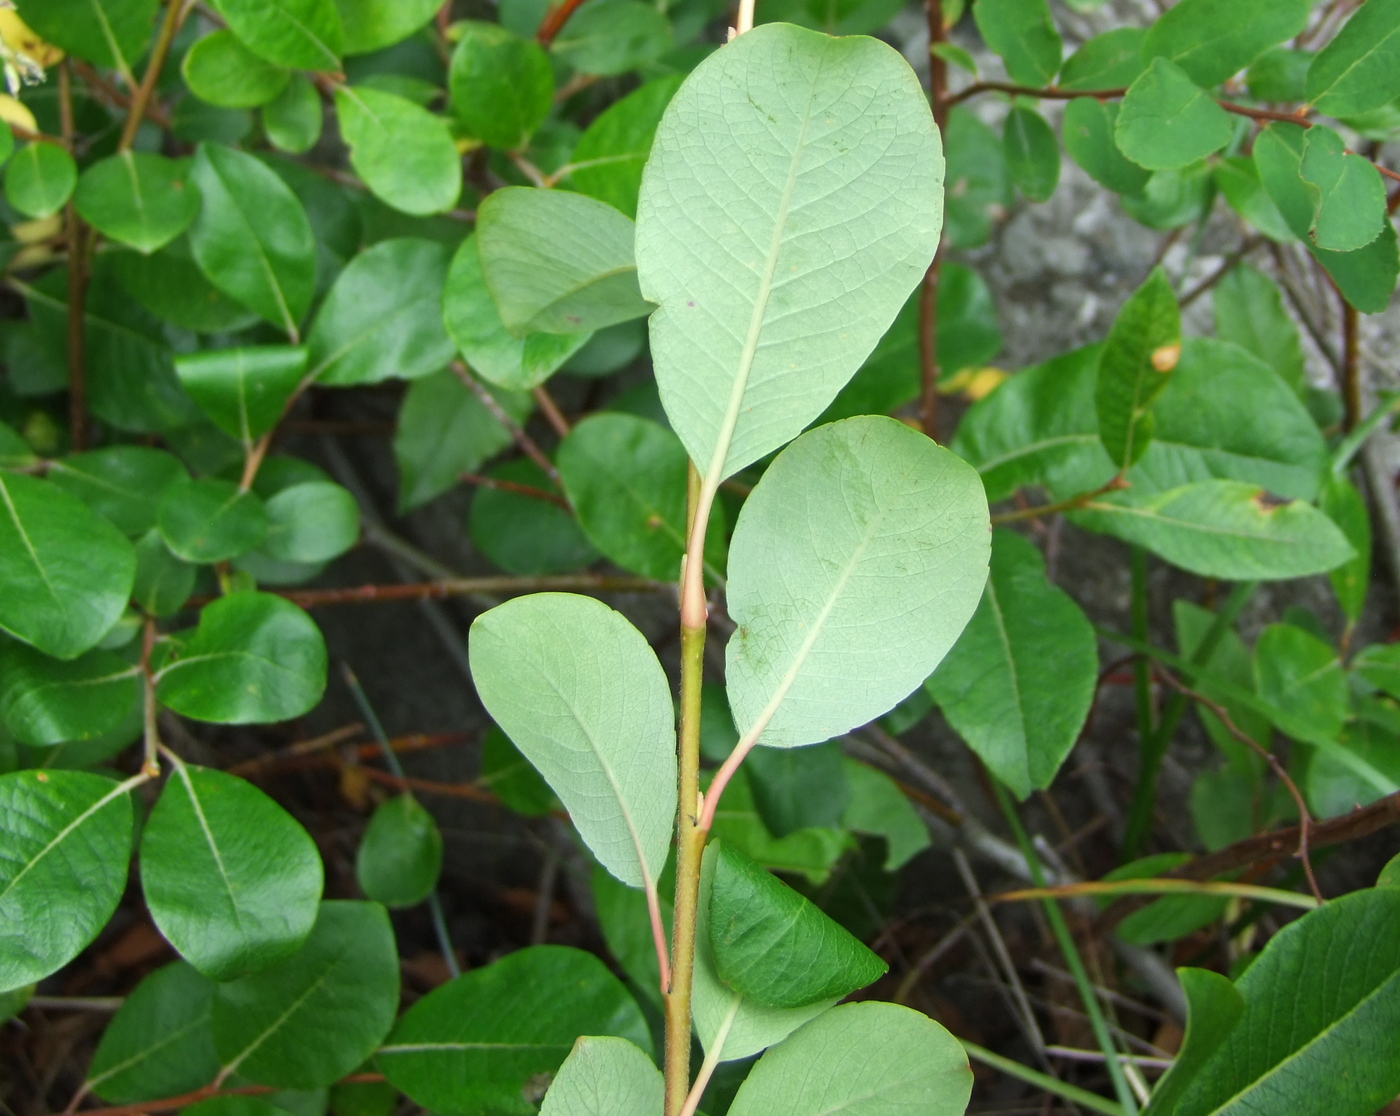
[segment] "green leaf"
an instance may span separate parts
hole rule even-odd
[[[1236,212],[1268,238],[1279,243],[1286,243],[1296,238],[1261,182],[1258,168],[1252,158],[1243,156],[1228,156],[1220,159],[1214,167],[1214,181],[1229,204]]]
[[[949,247],[974,248],[985,244],[991,237],[993,226],[1005,218],[1013,197],[1003,147],[999,137],[965,106],[955,106],[949,115],[943,138],[947,153],[945,203],[946,211],[944,232]]]
[[[77,167],[71,155],[61,146],[55,143],[35,141],[21,147],[8,164],[5,180],[5,200],[16,210],[28,217],[38,219],[52,216],[62,208],[74,191],[77,181]]]
[[[97,644],[124,611],[134,578],[135,561],[131,545],[112,524],[93,513],[79,500],[55,485],[27,476],[0,472],[0,586],[0,628],[54,658],[72,659]]]
[[[1388,307],[1400,270],[1400,250],[1394,225],[1388,220],[1382,224],[1381,235],[1363,248],[1355,251],[1342,253],[1313,248],[1312,253],[1323,266],[1345,299],[1358,311],[1368,314],[1380,314]]]
[[[134,702],[139,691],[136,668],[111,651],[93,650],[69,662],[51,658],[19,643],[7,641],[0,651],[0,715],[8,732],[21,744],[43,746],[92,738],[106,732],[120,722]]]
[[[736,725],[765,745],[788,747],[828,740],[885,712],[919,685],[951,647],[975,610],[985,582],[990,543],[985,498],[976,473],[946,450],[894,419],[862,416],[809,431],[778,456],[743,507],[731,543],[727,594],[729,613],[738,627],[727,648],[727,689]],[[845,681],[835,692],[829,682],[834,675]]]
[[[1126,88],[1138,78],[1147,66],[1143,56],[1143,46],[1147,32],[1144,28],[1124,27],[1108,31],[1089,39],[1065,61],[1057,84],[1060,89],[1075,91],[1093,91]]]
[[[313,929],[324,880],[319,853],[307,832],[265,793],[240,778],[208,768],[177,764],[143,830],[139,860],[144,894],[155,924],[170,943],[204,975],[222,982],[264,969],[296,953]]]
[[[400,474],[398,510],[407,511],[456,486],[461,473],[477,472],[482,463],[511,444],[511,435],[449,369],[412,382],[400,410],[394,440],[394,451]],[[496,389],[494,393],[505,412],[519,423],[528,415],[532,405],[530,396]]]
[[[57,486],[77,497],[96,513],[110,521],[128,536],[142,535],[156,524],[160,499],[172,485],[188,477],[181,462],[170,453],[149,447],[128,445],[111,447],[73,455],[50,463],[47,476]]]
[[[541,1116],[653,1116],[662,1109],[664,1097],[664,1079],[650,1058],[634,1045],[623,1039],[607,1037],[585,1037],[579,1039],[552,1081],[541,1108]]]
[[[1144,188],[1150,176],[1145,170],[1126,159],[1118,149],[1114,136],[1119,106],[1111,102],[1103,102],[1091,97],[1078,97],[1065,106],[1062,127],[1064,145],[1071,158],[1097,182],[1116,193],[1125,194],[1137,193]]]
[[[1002,782],[1023,800],[1034,789],[1047,789],[1078,738],[1092,704],[1098,673],[1097,642],[1091,625],[1074,600],[1047,579],[1044,562],[1034,545],[1007,530],[994,534],[990,574],[980,605],[955,645],[924,685],[951,725]]]
[[[1338,817],[1386,796],[1386,788],[1400,788],[1400,735],[1371,721],[1358,719],[1347,724],[1337,741],[1336,748],[1310,749],[1302,760],[1299,782],[1310,810],[1315,818]]]
[[[1254,158],[1261,183],[1294,235],[1303,240],[1308,240],[1314,214],[1312,201],[1301,175],[1301,164],[1306,142],[1304,129],[1294,124],[1274,123],[1264,128],[1255,139]]]
[[[1374,241],[1387,221],[1386,192],[1379,172],[1371,161],[1359,155],[1347,154],[1344,139],[1332,129],[1317,124],[1306,132],[1300,173],[1312,203],[1313,216],[1308,237],[1319,248],[1342,252],[1354,251]]]
[[[442,863],[443,844],[441,834],[431,814],[410,795],[405,794],[386,800],[377,807],[364,834],[356,855],[356,879],[366,896],[391,907],[413,906],[425,899],[436,886]]]
[[[336,90],[335,102],[343,138],[350,148],[351,166],[376,196],[399,211],[420,217],[454,208],[460,195],[462,180],[461,160],[445,120],[399,96],[366,86],[341,87]]]
[[[1213,177],[1210,162],[1203,160],[1183,168],[1156,171],[1141,194],[1122,196],[1121,203],[1126,213],[1141,224],[1160,231],[1175,229],[1202,218],[1214,196],[1211,190]]]
[[[484,278],[507,329],[518,337],[533,331],[568,334],[589,331],[647,315],[654,308],[640,296],[633,252],[634,224],[611,206],[579,194],[534,188],[510,187],[492,192],[479,206],[476,239]]]
[[[535,490],[531,493],[493,487],[480,487],[473,496],[468,521],[470,540],[485,557],[507,572],[527,577],[563,573],[583,569],[600,558],[568,510],[553,501],[553,483],[533,461],[520,457],[488,470],[487,478]]]
[[[122,293],[144,310],[162,321],[199,333],[229,333],[243,329],[257,321],[257,315],[224,295],[208,281],[191,256],[188,240],[180,239],[148,257],[136,252],[113,253],[107,258],[111,273]],[[89,318],[89,332],[95,325]]]
[[[961,1044],[940,1025],[919,1012],[892,1004],[868,1002],[839,1006],[803,1027],[760,1059],[741,1086],[730,1109],[731,1116],[893,1116],[916,1111],[922,1116],[962,1116],[972,1087],[972,1074]]]
[[[187,181],[185,165],[156,155],[123,152],[93,164],[81,176],[74,195],[74,203],[82,218],[106,236],[148,254],[171,242],[192,224],[200,208],[199,195]]]
[[[1243,997],[1228,978],[1213,971],[1188,967],[1177,969],[1177,975],[1187,1002],[1186,1032],[1181,1049],[1172,1066],[1159,1082],[1143,1116],[1165,1116],[1176,1111],[1174,1106],[1213,1055],[1225,1042],[1243,1014],[1245,1006]]]
[[[729,843],[751,859],[769,869],[780,873],[802,873],[815,887],[824,884],[839,860],[856,845],[853,837],[843,829],[809,827],[780,838],[773,836],[757,813],[746,763],[739,770],[726,789],[720,806],[716,813],[711,836]],[[727,747],[719,759],[726,758],[731,748]],[[731,732],[731,739],[737,739],[737,734]]]
[[[1269,709],[1274,723],[1285,733],[1297,737],[1320,736],[1334,739],[1340,732],[1348,714],[1348,692],[1345,672],[1334,648],[1292,624],[1281,623],[1268,626],[1260,635],[1255,647],[1254,669],[1257,692]]]
[[[1263,273],[1246,263],[1234,267],[1216,286],[1213,293],[1213,309],[1216,335],[1222,340],[1239,345],[1266,363],[1297,393],[1306,385],[1305,365],[1298,328],[1283,305],[1282,293],[1276,283]]]
[[[1223,6],[1216,0],[1183,0],[1157,19],[1149,30],[1143,47],[1146,60],[1162,57],[1177,65],[1196,84],[1208,88],[1221,84],[1254,61],[1267,49],[1298,35],[1307,24],[1312,0],[1238,0]]]
[[[1053,195],[1060,173],[1059,146],[1051,129],[1042,116],[1034,109],[1016,105],[1006,117],[1003,135],[1007,165],[1012,181],[1029,201],[1045,202]]]
[[[190,176],[204,200],[200,214],[189,234],[195,262],[218,290],[248,307],[295,339],[297,325],[309,307],[315,287],[315,238],[302,205],[279,177],[252,156],[219,144],[203,143],[198,149]]]
[[[375,52],[400,42],[429,23],[440,7],[436,0],[335,0],[344,30],[343,53],[352,56]]]
[[[522,1091],[536,1075],[554,1073],[581,1035],[608,1035],[629,1040],[646,1051],[652,1047],[646,1025],[634,1000],[598,958],[576,949],[557,946],[538,946],[519,950],[435,989],[405,1012],[376,1059],[390,1083],[418,1104],[446,1116],[526,1116],[536,1109]]]
[[[556,797],[541,777],[500,728],[493,725],[483,741],[482,748],[480,783],[496,795],[507,808],[525,816],[543,816],[556,808],[558,804]]]
[[[586,844],[609,871],[627,885],[651,890],[667,858],[676,805],[673,711],[669,683],[646,639],[619,614],[593,598],[553,593],[516,598],[478,617],[472,625],[469,649],[473,678],[484,707],[557,793]]]
[[[1400,1092],[1400,1065],[1391,1055],[1391,1038],[1400,1019],[1400,893],[1392,889],[1374,889],[1343,896],[1291,923],[1274,936],[1235,986],[1245,1002],[1242,1015],[1223,1040],[1212,1044],[1206,1064],[1194,1075],[1171,1111],[1174,1116],[1250,1113],[1260,1116],[1275,1116],[1302,1111],[1326,1112],[1331,1116],[1367,1116]]]
[[[1196,680],[1195,689],[1225,708],[1235,725],[1250,738],[1267,748],[1272,730],[1269,720],[1256,709],[1219,692],[1211,680],[1218,679],[1250,695],[1255,690],[1252,655],[1234,629],[1227,629],[1204,664],[1207,671]],[[1262,762],[1257,754],[1235,738],[1212,712],[1198,705],[1197,713],[1210,738],[1227,758],[1233,771],[1248,778],[1251,797]],[[1215,613],[1182,599],[1174,600],[1172,611],[1179,652],[1184,658],[1194,658],[1217,618]],[[1246,828],[1244,836],[1253,830]]]
[[[504,150],[522,149],[544,120],[553,106],[554,78],[548,56],[538,44],[491,22],[465,21],[459,24],[462,34],[452,58],[449,80],[451,110],[469,133],[490,146]]]
[[[890,777],[866,765],[847,758],[845,762],[845,778],[850,790],[850,802],[843,814],[842,823],[848,830],[885,837],[888,850],[884,865],[886,872],[894,872],[931,844],[928,829],[909,800]]]
[[[293,604],[270,594],[242,592],[220,598],[201,610],[198,627],[176,655],[157,675],[157,698],[179,714],[198,720],[230,724],[273,722],[297,717],[313,708],[325,689],[327,656],[323,638],[311,619]]]
[[[1318,507],[1342,532],[1353,549],[1356,557],[1329,572],[1329,578],[1338,602],[1351,625],[1357,623],[1363,612],[1370,580],[1372,541],[1369,513],[1364,499],[1356,487],[1344,477],[1333,476],[1323,485]]]
[[[181,64],[181,73],[194,96],[212,105],[229,108],[253,108],[271,102],[286,89],[290,76],[288,69],[271,64],[247,48],[232,31],[218,30],[199,39],[187,52]]]
[[[1400,853],[1390,859],[1377,877],[1376,887],[1400,887]]]
[[[211,477],[179,480],[166,490],[159,507],[159,529],[166,544],[177,557],[193,563],[210,563],[230,559],[254,549],[266,535],[268,524],[263,502],[253,492],[243,490],[233,482]]]
[[[567,23],[551,44],[553,54],[581,73],[602,76],[619,75],[656,61],[672,47],[671,26],[665,15],[655,7],[640,0],[596,0],[580,9]]]
[[[1054,23],[1046,0],[975,0],[973,14],[977,27],[989,49],[1002,57],[1008,74],[1015,83],[1036,88],[1050,85],[1061,65],[1064,45]]]
[[[194,590],[197,567],[172,555],[157,530],[153,528],[135,543],[137,566],[131,597],[137,606],[154,616],[163,617],[178,611]]]
[[[339,14],[332,0],[216,0],[217,8],[233,32],[255,53],[272,63],[290,69],[337,72],[341,69],[340,56],[343,44],[343,29]]]
[[[746,33],[702,62],[674,96],[657,133],[639,201],[636,248],[642,294],[661,306],[650,319],[651,348],[660,394],[673,427],[711,486],[784,444],[821,413],[879,340],[927,269],[937,242],[942,158],[925,96],[905,61],[884,44],[858,37],[834,39],[787,25],[770,24]],[[838,253],[818,245],[845,245]]]
[[[1321,512],[1299,500],[1280,500],[1253,484],[1229,480],[1210,480],[1185,485],[1134,503],[1129,493],[1096,498],[1070,517],[1077,524],[1145,547],[1178,567],[1201,576],[1233,580],[1276,580],[1306,576],[1332,569],[1351,558],[1351,548],[1342,535]]]
[[[1228,897],[1186,894],[1162,897],[1131,913],[1115,929],[1122,941],[1142,946],[1178,940],[1210,924],[1224,914],[1229,902]],[[1166,853],[1147,856],[1120,866],[1105,874],[1101,879],[1106,882],[1134,879],[1138,880],[1154,878],[1189,861],[1191,855],[1184,853]]]
[[[1369,683],[1392,697],[1400,698],[1400,645],[1389,644],[1381,645],[1377,644],[1366,647],[1356,655],[1352,665],[1354,670]]]
[[[1121,307],[1101,353],[1095,396],[1101,441],[1111,460],[1123,470],[1137,462],[1148,449],[1154,429],[1150,406],[1166,387],[1181,354],[1181,329],[1179,308],[1166,273],[1157,267],[1147,280]]]
[[[294,74],[282,92],[262,106],[262,122],[269,141],[273,146],[290,154],[303,154],[311,149],[321,137],[323,126],[323,112],[320,98],[314,85],[300,74]]]
[[[483,276],[476,234],[465,239],[453,259],[443,293],[443,323],[465,359],[482,378],[499,387],[523,392],[544,382],[587,342],[591,335],[587,332],[562,334],[532,332],[521,338],[507,330]]]
[[[669,430],[633,415],[595,414],[574,427],[558,448],[558,467],[563,485],[583,529],[595,546],[618,566],[658,580],[677,580],[685,546],[687,458],[683,447]],[[706,542],[706,564],[723,570],[724,513],[717,503],[712,511]]]
[[[1115,138],[1119,148],[1128,159],[1150,170],[1180,168],[1200,160],[1224,147],[1234,135],[1235,126],[1228,114],[1178,66],[1165,58],[1158,57],[1130,88],[1122,103],[1115,129]]]
[[[212,1082],[219,1068],[209,1025],[214,985],[190,965],[179,960],[148,974],[129,994],[106,1027],[89,1066],[86,1088],[110,1103],[119,1104],[158,1099],[190,1092]]]
[[[1306,75],[1315,54],[1309,51],[1292,49],[1280,46],[1264,52],[1250,65],[1246,74],[1246,84],[1251,96],[1258,100],[1280,104],[1304,102]]]
[[[721,842],[713,842],[705,855],[714,858],[714,877],[710,897],[709,938],[718,975],[731,988],[756,1003],[769,1007],[796,1008],[842,996],[872,983],[888,970],[887,964],[805,898]]]
[[[1329,44],[1317,56],[1308,70],[1305,93],[1306,100],[1318,111],[1334,117],[1352,116],[1379,107],[1400,96],[1400,3],[1395,0],[1370,0],[1361,6]]]
[[[850,798],[840,744],[835,740],[801,749],[755,748],[745,762],[755,807],[764,825],[774,837],[781,838],[803,829],[815,827],[837,828]]]
[[[682,81],[682,75],[672,75],[649,82],[611,105],[594,119],[580,138],[569,161],[573,168],[562,181],[566,187],[612,205],[629,217],[635,217],[643,169],[663,113]]]
[[[133,813],[128,784],[77,771],[29,770],[0,776],[0,833],[4,833],[5,855],[0,862],[0,989],[9,990],[34,983],[67,964],[87,946],[110,918],[125,886],[132,838]]]
[[[295,1089],[317,1089],[328,1085],[356,1069],[377,1049],[392,1026],[399,999],[398,959],[391,925],[383,907],[373,902],[322,902],[312,932],[298,952],[274,966],[217,986],[212,1013],[213,1039],[225,1073],[235,1072],[255,1083]]]
[[[116,68],[133,86],[132,73],[150,38],[160,0],[19,0],[18,11],[24,22],[46,41],[98,66]]]
[[[247,446],[277,425],[289,401],[301,382],[308,358],[306,348],[291,346],[260,346],[253,348],[233,348],[204,350],[176,358],[175,367],[181,384],[200,408],[218,428]]]
[[[314,563],[327,561],[349,550],[358,540],[360,532],[359,507],[351,493],[341,486],[328,481],[313,481],[290,486],[268,499],[265,505],[268,522],[267,534],[260,549],[274,558],[287,562]]]
[[[378,382],[391,377],[413,379],[439,371],[453,358],[453,345],[443,326],[439,311],[450,258],[446,246],[416,237],[385,240],[362,252],[343,270],[319,310],[309,337],[311,376],[320,383],[343,386]]]

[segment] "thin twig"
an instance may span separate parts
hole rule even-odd
[[[1359,314],[1355,307],[1342,297],[1343,333],[1343,362],[1341,380],[1341,393],[1344,405],[1344,432],[1351,432],[1361,420],[1362,401],[1361,396],[1361,371],[1359,333]]]
[[[557,36],[574,13],[585,0],[564,0],[552,8],[545,15],[536,34],[537,41],[543,46],[548,47]]]
[[[86,226],[79,216],[74,202],[71,197],[64,208],[68,248],[67,288],[68,292],[67,340],[70,439],[73,451],[86,449],[86,360],[85,351],[86,297],[88,285],[88,239]],[[70,62],[66,60],[58,68],[60,121],[64,147],[73,155],[76,142]]]
[[[519,594],[538,592],[657,592],[673,590],[673,584],[639,577],[579,574],[533,577],[490,576],[477,578],[457,578],[405,584],[374,584],[335,589],[285,590],[267,589],[304,609],[337,605],[373,602],[438,600],[484,593]],[[214,598],[194,597],[186,604],[192,608],[210,603]]]
[[[223,1089],[209,1085],[180,1095],[88,1110],[83,1116],[143,1116],[147,1114],[177,1110],[217,1096],[256,1096],[276,1092],[278,1087],[262,1085],[249,1085]],[[373,1083],[385,1081],[384,1075],[377,1073],[356,1073],[341,1079],[341,1083]]]
[[[335,745],[363,731],[363,726],[356,723],[324,735],[231,767],[228,772],[248,779],[327,767],[338,767],[351,760],[368,760],[379,754],[379,745],[374,743],[358,745],[340,752],[334,751]],[[476,735],[465,730],[432,734],[413,734],[392,738],[389,742],[396,753],[423,751],[468,742]]]
[[[1245,239],[1236,250],[1226,257],[1215,271],[1179,299],[1179,308],[1186,308],[1216,286],[1239,264],[1263,242],[1261,237],[1250,236]]]
[[[542,385],[533,388],[532,394],[546,420],[560,438],[567,437],[570,432],[570,425],[546,388]]]
[[[1023,96],[1046,100],[1069,100],[1081,97],[1090,97],[1100,100],[1121,99],[1127,92],[1127,87],[1093,90],[1072,90],[1053,87],[1037,88],[1002,82],[982,81],[972,84],[945,99],[944,104],[951,107],[978,95],[989,92],[1000,92],[1015,96]]]
[[[189,9],[186,0],[167,0],[167,10],[153,47],[150,59],[142,79],[131,99],[118,147],[119,153],[130,149],[146,113],[175,36],[178,32]]]
[[[503,491],[550,503],[572,513],[572,508],[562,496],[528,484],[471,473],[461,473],[458,478],[463,482],[475,486]]]
[[[556,485],[560,484],[557,469],[536,443],[529,436],[520,424],[516,422],[462,361],[453,361],[450,366],[458,379],[471,391],[494,418],[509,432],[519,449],[527,455]]]
[[[991,517],[991,522],[993,526],[1032,519],[1036,519],[1082,508],[1099,496],[1129,487],[1128,483],[1122,474],[1118,474],[1100,487],[1092,491],[1079,494],[1066,500],[1055,503],[1025,508]]]

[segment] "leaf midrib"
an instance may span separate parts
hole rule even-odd
[[[115,786],[61,829],[42,849],[38,851],[0,891],[0,904],[28,873],[45,857],[74,831],[118,796],[126,793],[132,788],[132,780]]]

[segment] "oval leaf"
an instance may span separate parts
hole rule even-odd
[[[325,562],[349,550],[357,541],[360,531],[359,507],[351,493],[341,486],[328,481],[311,481],[287,487],[270,498],[265,505],[269,523],[268,531],[261,548],[262,552],[282,561],[305,563]]]
[[[180,481],[167,488],[159,509],[160,534],[173,554],[189,562],[208,563],[223,561],[250,551],[260,543],[267,532],[267,516],[262,502],[256,494],[242,489],[233,482],[211,477]]]
[[[78,178],[77,167],[71,155],[60,144],[47,142],[31,142],[19,150],[8,164],[5,180],[5,198],[14,209],[31,218],[40,219],[52,216],[62,208],[74,191]]]
[[[218,30],[199,39],[187,52],[181,64],[181,72],[190,91],[198,98],[213,105],[229,108],[253,108],[273,100],[287,87],[290,75],[286,69],[270,64],[247,48],[230,30]]]
[[[339,13],[332,0],[217,0],[217,7],[235,34],[253,51],[268,61],[285,68],[335,72],[341,69],[339,56],[343,43],[343,29]]]
[[[47,475],[51,481],[80,499],[99,515],[109,520],[128,536],[143,535],[156,525],[160,500],[170,486],[188,476],[184,467],[174,455],[151,447],[126,445],[101,449],[73,455],[50,463]]]
[[[1101,440],[1111,460],[1121,469],[1127,469],[1146,452],[1152,436],[1151,404],[1165,389],[1180,358],[1181,344],[1180,312],[1174,292],[1164,272],[1158,267],[1121,307],[1101,352],[1095,392],[1095,402]]]
[[[74,203],[80,215],[97,230],[110,238],[148,254],[171,242],[191,225],[200,209],[200,200],[196,189],[188,182],[185,164],[154,155],[126,151],[95,163],[83,173],[74,196]]]
[[[541,1109],[541,1116],[653,1116],[662,1110],[664,1098],[664,1078],[650,1058],[633,1044],[623,1039],[608,1037],[585,1037],[579,1039],[551,1083]]]
[[[443,847],[442,836],[432,816],[411,795],[400,795],[382,803],[376,808],[359,847],[356,859],[356,877],[366,896],[391,907],[412,906],[424,900],[434,889],[441,869]]]
[[[449,78],[451,108],[468,132],[490,146],[505,150],[522,149],[554,105],[554,76],[548,57],[539,44],[494,23],[474,21],[460,22],[461,38],[452,57]]]
[[[41,746],[88,739],[99,735],[116,726],[131,708],[139,693],[138,669],[111,651],[93,650],[71,661],[56,660],[24,645],[7,641],[0,651],[0,717],[11,735],[22,744]]]
[[[339,87],[335,94],[336,109],[345,142],[350,146],[351,166],[376,196],[400,212],[418,216],[443,212],[455,206],[462,189],[462,162],[444,119],[399,96],[372,87]]]
[[[299,384],[307,362],[307,349],[293,346],[261,346],[254,348],[234,348],[206,350],[177,358],[175,365],[181,384],[215,425],[247,446],[276,425]]]

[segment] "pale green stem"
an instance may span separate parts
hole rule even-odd
[[[743,999],[739,993],[734,993],[725,1016],[713,1039],[683,1108],[680,1116],[694,1116],[710,1079],[721,1060],[723,1049],[729,1032],[736,1018]]]

